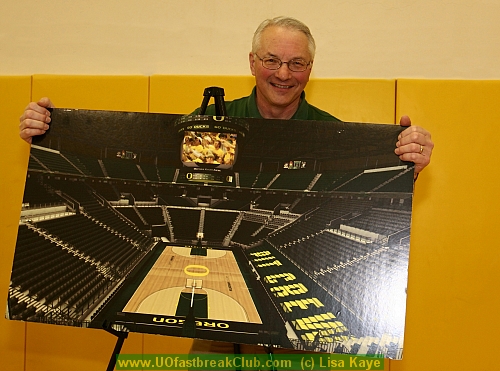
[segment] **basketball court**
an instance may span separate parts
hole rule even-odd
[[[262,322],[248,288],[241,273],[233,253],[228,250],[221,250],[167,246],[143,280],[123,309],[123,312],[172,316],[188,316],[191,307],[195,317],[216,320],[262,324]]]

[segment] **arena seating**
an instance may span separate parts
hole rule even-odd
[[[141,230],[144,230],[148,228],[148,225],[144,218],[142,217],[136,207],[132,206],[127,206],[125,207],[116,207],[115,209],[121,214],[129,221]]]
[[[293,330],[300,340],[297,349],[331,351],[355,354],[394,354],[402,349],[402,334],[390,335],[391,325],[384,314],[391,313],[395,295],[401,300],[405,300],[404,280],[397,280],[395,285],[382,284],[378,280],[382,277],[392,276],[391,269],[400,274],[406,263],[402,247],[391,252],[386,248],[377,245],[352,247],[352,241],[340,241],[345,238],[329,233],[325,233],[303,241],[295,247],[280,250],[289,259],[283,258],[280,252],[268,244],[245,250],[275,302],[277,307],[282,309],[281,315],[293,324]],[[336,269],[318,273],[315,263],[326,257],[315,250],[322,242],[312,243],[314,238],[333,238],[337,242],[325,242],[324,247],[333,250],[329,255],[330,264],[334,264]],[[374,323],[373,336],[356,337],[356,331],[367,321]],[[302,295],[297,286],[288,289],[296,292],[292,296],[284,291],[286,284],[303,284]],[[371,302],[379,304],[373,307],[365,305]],[[388,301],[380,302],[380,296],[386,297]],[[291,274],[290,281],[282,279]],[[313,258],[314,254],[319,254],[318,258]],[[325,310],[327,302],[329,311]],[[279,265],[273,262],[280,261]],[[379,274],[384,270],[384,275]]]
[[[252,186],[254,188],[261,188],[266,189],[271,182],[272,182],[273,178],[277,176],[278,175],[274,172],[262,172],[257,174],[256,179]]]
[[[96,158],[86,156],[78,154],[80,155],[74,157],[77,157],[78,161],[73,161],[71,162],[79,167],[82,172],[86,174],[88,171],[92,176],[99,177],[104,177],[103,169],[101,165]],[[63,152],[65,156],[69,158],[66,152]],[[81,164],[82,166],[77,165],[77,164]]]
[[[60,153],[51,151],[38,149],[37,147],[33,147],[31,152],[31,156],[35,158],[39,162],[43,163],[44,167],[48,168],[50,171],[57,172],[75,174],[81,174],[81,171],[67,160],[67,159],[60,155]]]
[[[365,173],[361,173],[357,176],[352,178],[347,182],[333,189],[338,191],[357,192],[365,192],[372,191],[375,187],[388,181],[392,178],[397,176],[402,170],[388,170],[384,171]]]
[[[156,190],[147,183],[136,183],[124,182],[119,184],[117,187],[118,192],[122,195],[122,198],[126,198],[125,195],[131,195],[131,202],[135,203],[137,201],[144,201],[148,202],[153,201],[155,194]]]
[[[159,171],[158,167],[154,164],[145,163],[140,165],[143,173],[146,177],[146,179],[152,181],[156,182],[160,181]]]
[[[288,170],[280,173],[278,178],[269,186],[269,189],[299,190],[306,190],[309,186],[316,175],[316,173],[307,171],[302,171]]]
[[[239,183],[240,187],[253,188],[254,188],[254,184],[256,179],[259,174],[258,172],[239,172]]]
[[[65,152],[67,153],[62,153],[60,154],[64,157],[83,174],[88,176],[92,176],[93,175],[91,171],[87,168],[83,161],[77,156],[71,153]],[[93,162],[97,162],[94,159]],[[97,173],[98,175],[101,173]]]
[[[108,201],[117,201],[121,199],[120,193],[119,192],[114,184],[104,179],[100,179],[102,180],[97,180],[90,183],[88,185],[100,195]]]
[[[162,208],[158,206],[153,206],[155,207],[137,207],[135,208],[137,212],[141,215],[144,220],[146,220],[148,225],[161,225],[165,224],[165,217],[163,212],[163,208]]]
[[[26,226],[19,226],[18,242],[13,265],[13,286],[19,292],[28,291],[30,298],[35,298],[47,309],[65,309],[68,317],[77,320],[89,304],[98,294],[111,284],[111,280],[100,272],[96,268],[89,259],[84,259],[67,249],[63,249],[58,242],[50,240],[46,234],[40,234],[35,227],[30,229]],[[23,308],[14,308],[10,308],[14,315],[22,315],[18,312]],[[36,317],[36,312],[28,315]],[[86,300],[81,299],[86,295]]]
[[[173,207],[167,207],[167,211],[170,217],[171,222],[173,227],[174,237],[176,241],[185,241],[190,243],[194,240],[197,240],[197,235],[199,228],[200,214],[200,210],[194,209],[177,208]]]
[[[411,221],[411,213],[409,212],[386,209],[373,208],[369,211],[350,220],[347,224],[354,227],[362,229],[369,229],[374,232],[387,236],[409,226]]]
[[[168,167],[158,167],[159,180],[165,182],[173,182],[176,170],[176,169]]]
[[[37,149],[29,169],[24,200],[28,204],[71,204],[73,215],[20,225],[12,278],[11,313],[18,318],[47,321],[47,313],[51,311],[69,321],[79,321],[106,297],[105,293],[115,289],[131,268],[141,260],[154,245],[152,236],[168,238],[173,244],[188,245],[198,242],[199,232],[203,232],[202,244],[214,247],[242,248],[242,254],[252,261],[252,253],[272,251],[282,265],[257,268],[261,277],[291,271],[309,291],[281,297],[275,295],[283,289],[269,282],[263,286],[298,337],[293,341],[297,349],[340,350],[345,353],[396,354],[401,349],[401,337],[385,335],[390,324],[379,319],[372,336],[356,336],[366,321],[374,321],[391,310],[391,300],[405,300],[404,288],[397,284],[385,286],[385,291],[380,292],[380,276],[404,273],[408,255],[408,230],[411,214],[411,201],[385,193],[397,191],[399,182],[407,183],[413,172],[401,169],[365,173],[361,170],[316,173],[291,169],[280,173],[243,171],[238,173],[239,188],[188,183],[187,179],[176,179],[179,169],[117,158],[99,160]],[[366,301],[379,301],[380,296],[390,298],[376,309],[363,306]],[[398,243],[388,240],[390,235],[397,235]]]
[[[204,239],[211,241],[223,243],[222,242],[229,233],[235,221],[239,214],[235,212],[211,211],[206,211],[204,218],[204,225],[203,229],[204,233]]]
[[[29,174],[26,179],[25,191],[23,198],[23,204],[29,205],[30,207],[34,207],[44,205],[49,205],[60,204],[64,201],[56,194],[50,190],[43,186],[36,174]]]
[[[339,180],[343,178],[346,174],[346,172],[334,171],[327,171],[319,174],[320,176],[312,188],[313,191],[328,191],[333,189]]]
[[[106,158],[102,160],[103,164],[106,169],[108,176],[114,178],[123,179],[146,180],[139,170],[135,161],[127,159],[108,159]]]

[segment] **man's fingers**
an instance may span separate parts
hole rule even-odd
[[[47,124],[51,122],[50,112],[43,108],[44,111],[36,110],[32,110],[30,109],[26,110],[20,118],[20,122],[27,121],[25,122],[32,121],[36,121]]]
[[[30,102],[24,111],[22,116],[21,116],[20,120],[27,119],[31,119],[38,120],[46,122],[50,122],[50,111],[46,108],[55,108],[49,98],[43,98],[38,102]]]
[[[46,133],[46,130],[40,129],[28,128],[24,128],[26,129],[21,130],[19,134],[21,139],[22,139],[29,143],[30,145],[32,142],[32,137],[42,135]]]
[[[432,142],[431,135],[428,131],[418,126],[411,126],[411,119],[407,116],[402,116],[400,120],[400,126],[408,127],[400,133],[396,145],[395,153],[403,161],[413,162],[415,165],[415,173],[417,174],[427,166],[430,162],[430,158],[435,144]]]
[[[49,108],[54,108],[54,106],[49,98],[45,97],[43,97],[38,101],[38,105],[42,107]]]
[[[430,162],[430,154],[421,154],[413,152],[407,152],[403,154],[398,157],[403,161],[413,162],[415,165],[415,172],[418,173],[427,166]]]
[[[37,119],[25,118],[23,121],[22,119],[19,126],[20,130],[30,129],[41,130],[47,130],[49,129],[50,117],[46,119],[49,121],[45,121],[45,119]]]
[[[421,156],[430,157],[432,153],[433,147],[433,145],[428,145],[428,146],[413,142],[408,144],[400,146],[395,149],[395,153],[398,155],[411,154],[414,158],[418,158],[418,156]]]
[[[47,108],[35,102],[30,102],[27,107],[26,107],[24,112],[31,112],[31,111],[46,115],[51,113],[47,110]]]
[[[431,134],[426,130],[418,126],[410,126],[398,135],[398,142],[395,144],[399,147],[411,143],[416,143],[424,145],[430,145],[432,142],[431,138]]]
[[[28,104],[20,118],[19,129],[20,129],[19,134],[22,139],[29,143],[32,143],[31,137],[44,134],[49,128],[49,124],[51,121],[51,114],[48,108],[55,108],[49,98],[45,97],[36,102],[32,102]]]
[[[411,126],[411,119],[406,115],[405,115],[400,118],[400,126],[402,126],[406,127]]]

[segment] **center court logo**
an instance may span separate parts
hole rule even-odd
[[[230,325],[224,322],[206,321],[202,321],[196,320],[198,321],[195,321],[196,326],[201,327],[213,328],[228,329]],[[159,317],[155,316],[152,321],[156,324],[161,323],[162,323],[169,325],[185,324],[185,320],[184,318],[176,319],[178,318],[166,317]]]

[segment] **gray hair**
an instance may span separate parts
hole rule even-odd
[[[261,36],[263,31],[269,27],[276,26],[298,31],[304,33],[308,40],[308,49],[312,59],[314,59],[315,54],[316,46],[314,39],[311,33],[309,28],[303,23],[295,18],[280,16],[272,19],[268,19],[263,21],[256,30],[252,42],[252,53],[256,53],[260,49],[261,45]]]

